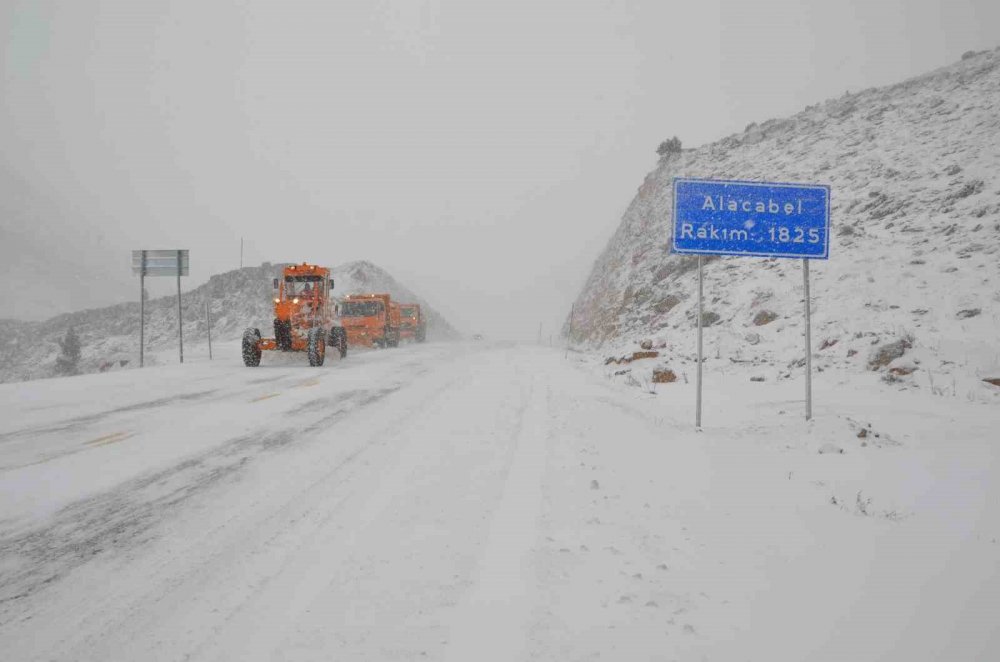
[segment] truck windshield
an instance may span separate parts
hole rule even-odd
[[[284,292],[286,297],[306,296],[312,294],[316,288],[322,288],[323,277],[311,275],[309,276],[286,276]]]
[[[401,315],[407,317],[411,317],[415,318],[417,315],[416,308],[410,307],[402,307],[401,310]]]
[[[379,301],[345,301],[341,306],[341,315],[345,317],[361,317],[376,316],[380,314],[382,310],[382,303]]]

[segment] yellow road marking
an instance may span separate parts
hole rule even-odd
[[[251,402],[257,402],[268,399],[276,397],[281,394],[277,393],[273,393],[260,396],[251,400]]]
[[[319,379],[315,378],[302,382],[296,386],[303,387],[314,386],[320,383]]]
[[[105,445],[121,441],[130,437],[133,434],[126,432],[119,432],[107,435],[106,435],[90,441],[84,442],[83,445],[94,446],[98,446]]]

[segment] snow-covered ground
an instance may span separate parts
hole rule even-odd
[[[217,347],[213,363],[194,350],[185,364],[0,386],[0,649],[4,660],[788,660],[983,660],[1000,658],[1000,477],[997,406],[892,387],[845,369],[817,374],[815,420],[804,422],[800,379],[759,383],[707,371],[703,432],[693,430],[693,385],[680,380],[649,393],[606,378],[596,356],[514,345],[432,344],[361,354],[312,370],[294,357],[268,357],[258,370],[241,366],[236,345]]]

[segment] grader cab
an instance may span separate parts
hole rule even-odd
[[[259,329],[249,328],[243,333],[242,354],[245,365],[249,367],[259,366],[263,351],[306,352],[310,366],[323,366],[327,345],[333,347],[344,357],[347,351],[347,338],[340,323],[336,305],[330,297],[334,284],[328,268],[304,263],[285,267],[281,278],[273,280],[274,337],[262,338]]]

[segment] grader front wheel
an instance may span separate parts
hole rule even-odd
[[[318,367],[323,365],[325,358],[326,339],[322,328],[317,327],[310,330],[308,336],[307,352],[310,366]]]
[[[260,348],[260,342],[261,338],[259,330],[254,328],[245,329],[242,342],[242,356],[246,367],[256,367],[260,365],[262,352]]]

